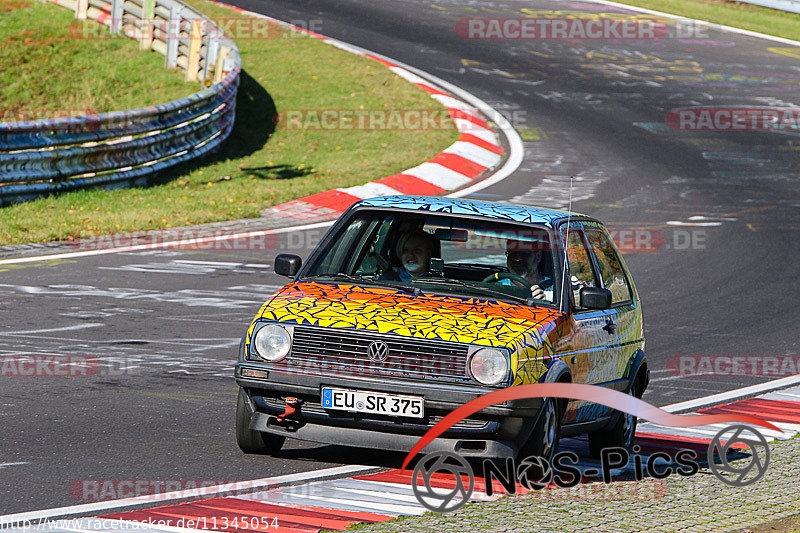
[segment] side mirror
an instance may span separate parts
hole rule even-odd
[[[280,254],[276,256],[274,263],[274,272],[280,275],[290,277],[294,277],[300,269],[302,263],[302,259],[299,256],[290,254]]]
[[[611,308],[612,298],[611,290],[596,287],[582,287],[579,292],[580,306],[584,308],[600,310]]]

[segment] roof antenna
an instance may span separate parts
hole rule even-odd
[[[561,285],[562,289],[560,301],[559,305],[559,309],[563,309],[563,302],[565,290],[564,289],[567,267],[568,265],[567,248],[569,236],[570,223],[572,211],[572,193],[574,176],[570,176],[569,197],[567,227],[565,234],[564,247],[564,261],[562,271],[562,281]],[[570,291],[571,289],[571,282],[570,284]]]

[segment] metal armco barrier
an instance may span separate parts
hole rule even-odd
[[[740,0],[746,3],[757,5],[774,9],[796,13],[800,13],[800,0]]]
[[[165,67],[185,70],[187,81],[200,81],[204,87],[197,93],[168,103],[132,110],[85,116],[6,123],[0,123],[0,205],[32,199],[45,194],[97,186],[120,187],[144,184],[149,176],[168,167],[199,157],[220,145],[228,136],[233,126],[241,62],[237,46],[209,19],[178,0],[53,0],[56,4],[74,10],[78,19],[86,19],[97,26],[86,31],[95,31],[99,28],[139,40],[141,50],[153,50],[165,55]]]

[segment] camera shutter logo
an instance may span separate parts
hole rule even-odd
[[[374,341],[369,344],[367,351],[369,359],[374,362],[381,362],[385,361],[388,357],[389,353],[389,349],[388,345],[384,342],[380,341]]]
[[[707,457],[709,467],[717,478],[730,486],[743,487],[754,483],[760,479],[766,471],[770,461],[770,452],[767,440],[761,433],[749,426],[738,424],[720,430],[713,438],[708,448]],[[730,449],[740,450],[743,443],[751,455],[750,462],[735,462],[727,457]],[[720,463],[715,462],[715,453],[718,457]],[[726,444],[721,444],[724,439]]]
[[[443,451],[427,454],[418,462],[413,470],[411,484],[416,498],[423,506],[432,511],[442,513],[456,510],[468,502],[474,490],[475,478],[472,468],[466,460],[456,453]],[[431,483],[433,476],[441,473],[454,475],[455,486],[451,489],[441,488],[435,489]],[[468,486],[465,487],[463,475],[468,478]],[[419,485],[420,477],[424,485]]]
[[[530,456],[523,459],[517,467],[517,478],[520,484],[529,490],[538,490],[546,488],[553,480],[554,475],[551,464],[545,458],[538,456]]]

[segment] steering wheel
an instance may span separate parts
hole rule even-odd
[[[482,280],[483,283],[491,283],[498,282],[505,279],[510,279],[514,283],[519,286],[525,288],[529,291],[534,285],[521,276],[508,272],[501,272],[499,273],[491,274]]]

